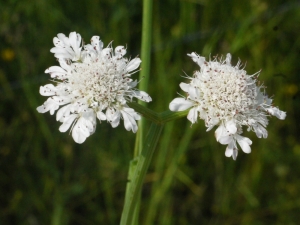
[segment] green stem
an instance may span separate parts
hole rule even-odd
[[[142,62],[141,66],[142,70],[141,70],[139,79],[140,81],[139,85],[139,89],[147,92],[150,71],[151,49],[152,26],[152,0],[143,0],[143,10],[142,35],[141,54],[141,58]],[[140,154],[142,150],[144,143],[144,132],[145,122],[143,117],[138,123],[139,129],[137,133],[134,151],[134,158]],[[135,208],[134,218],[131,224],[137,223],[138,219],[139,211],[139,207]],[[128,189],[131,189],[131,181],[127,186]],[[139,101],[142,105],[146,106],[145,102]],[[136,200],[139,202],[135,205],[139,205],[140,197]],[[127,197],[125,195],[125,203]]]
[[[139,214],[137,206],[138,206],[143,181],[152,158],[152,156],[158,141],[164,124],[167,122],[181,118],[187,115],[188,111],[176,112],[166,111],[161,113],[157,113],[143,106],[133,102],[127,104],[147,119],[153,122],[152,123],[141,153],[133,159],[130,163],[128,177],[128,181],[126,189],[124,208],[122,214],[121,221],[120,225],[130,225],[133,223],[137,223]]]
[[[63,211],[63,206],[61,196],[59,194],[55,194],[55,198],[54,211],[53,210],[51,225],[59,225],[63,223],[62,221]]]
[[[151,121],[160,125],[161,121],[159,114],[147,108],[142,105],[135,102],[130,102],[129,101],[128,106],[132,108],[142,116]],[[140,130],[140,127],[139,128]]]
[[[161,113],[157,113],[141,105],[134,102],[129,102],[131,103],[126,103],[137,112],[147,119],[153,122],[158,124],[162,124],[184,117],[188,114],[188,110],[177,112],[173,112],[168,110]]]
[[[140,78],[139,89],[145,91],[147,91],[148,84],[150,71],[151,50],[152,24],[152,0],[143,0],[143,13],[142,34],[142,40],[141,51],[142,69],[140,73]],[[145,105],[145,103],[143,102],[139,102],[143,105]]]
[[[121,220],[121,225],[130,225],[132,222],[133,216],[138,198],[139,198],[141,189],[144,179],[147,170],[151,161],[153,153],[155,149],[159,139],[163,126],[158,124],[152,123],[148,134],[146,138],[144,147],[141,154],[137,159],[137,162],[133,176],[129,182],[131,183],[129,191],[127,191],[127,194],[122,215]]]
[[[153,6],[152,0],[143,0],[143,8],[142,29],[142,33],[141,54],[141,58],[142,62],[141,65],[141,69],[139,77],[139,89],[147,92],[149,80],[150,70],[151,52],[151,48],[152,26],[152,4]],[[143,118],[139,121],[139,130],[137,134],[136,146],[134,152],[134,156],[137,156],[140,152],[142,148],[143,144],[144,134],[144,130],[145,122]],[[139,104],[145,106],[146,104],[147,103],[139,100]]]

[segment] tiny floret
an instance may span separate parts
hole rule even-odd
[[[63,34],[59,34],[53,40],[55,46],[50,50],[58,60],[60,66],[51,66],[44,72],[49,74],[53,82],[40,87],[40,94],[49,97],[41,106],[37,107],[37,111],[41,113],[50,112],[51,116],[58,110],[56,114],[56,119],[62,123],[58,130],[65,132],[71,128],[72,136],[75,142],[82,143],[95,131],[97,118],[100,122],[106,120],[113,127],[117,127],[123,118],[125,130],[136,132],[138,128],[136,121],[140,119],[140,115],[127,105],[126,103],[134,98],[147,102],[151,102],[151,97],[145,92],[136,89],[138,82],[130,77],[138,70],[141,60],[137,57],[131,60],[124,57],[127,49],[123,46],[117,46],[114,50],[110,43],[105,49],[99,36],[92,36],[90,44],[83,45],[80,34],[72,31],[68,37]]]
[[[258,138],[267,138],[268,134],[266,127],[268,124],[268,116],[272,115],[282,120],[286,118],[286,113],[272,105],[272,99],[265,94],[265,87],[262,85],[257,85],[258,72],[252,75],[247,75],[246,71],[241,68],[240,60],[235,67],[231,65],[231,55],[228,53],[225,59],[217,59],[206,61],[205,58],[194,53],[188,54],[199,66],[201,70],[194,72],[193,77],[188,77],[190,83],[180,83],[181,89],[186,93],[187,97],[176,98],[170,103],[169,107],[171,111],[182,111],[190,109],[187,118],[192,124],[197,122],[198,117],[204,121],[208,131],[217,126],[215,133],[216,140],[220,143],[227,146],[224,156],[231,157],[235,160],[238,154],[238,150],[237,143],[245,153],[250,153],[252,141],[248,138],[241,135],[243,132],[242,126],[246,126],[248,131],[254,131]]]

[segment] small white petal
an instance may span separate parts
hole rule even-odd
[[[126,110],[121,110],[122,116],[124,121],[124,125],[125,129],[129,131],[131,130],[135,133],[137,131],[138,127],[135,118],[134,120],[135,115],[133,114],[137,114],[135,112],[131,112],[127,110],[125,111]]]
[[[213,129],[215,126],[214,124],[211,124],[207,126],[206,132],[207,132]]]
[[[106,120],[106,116],[103,112],[99,111],[97,113],[97,118],[101,121],[102,120]]]
[[[50,52],[54,53],[56,58],[61,59],[69,59],[75,61],[76,61],[81,58],[80,57],[81,48],[80,46],[81,40],[81,36],[75,32],[71,32],[67,38],[64,34],[58,34],[57,36],[58,38],[55,37],[53,40],[55,47],[50,50]]]
[[[67,47],[67,48],[58,47],[54,47],[50,49],[51,54],[52,53],[59,54],[71,54],[69,52],[71,49]]]
[[[44,113],[48,111],[47,109],[46,111],[46,107],[44,105],[40,105],[42,106],[39,106],[36,108],[39,113]]]
[[[76,49],[78,47],[77,42],[77,36],[76,32],[71,32],[69,35],[70,46],[74,49]]]
[[[235,137],[238,143],[242,149],[245,153],[250,153],[251,151],[250,144],[251,146],[252,142],[249,138],[238,135],[235,135]]]
[[[233,137],[230,135],[228,136],[221,136],[218,141],[220,141],[218,142],[224,145],[228,144],[233,141]]]
[[[45,73],[49,73],[52,78],[62,79],[66,79],[67,75],[68,77],[68,72],[66,71],[62,68],[58,66],[53,66],[45,70]]]
[[[109,58],[110,57],[111,49],[112,48],[104,48],[103,50],[102,48],[101,55],[103,58]]]
[[[75,142],[79,144],[83,143],[86,139],[88,137],[95,131],[95,113],[92,111],[94,110],[88,110],[88,111],[82,114],[82,115],[77,121],[73,128],[72,132],[72,136]]]
[[[40,113],[44,113],[48,111],[50,111],[50,114],[53,115],[55,111],[59,108],[59,104],[51,98],[48,98],[44,103],[44,104],[38,107],[37,106],[37,111]]]
[[[286,117],[286,112],[280,110],[276,107],[271,107],[266,109],[271,115],[275,116],[279,119],[284,120]]]
[[[69,105],[64,106],[58,110],[56,116],[56,120],[59,121],[63,122],[64,118],[65,117],[69,116],[71,111],[71,104],[67,104]]]
[[[63,52],[65,53],[55,53],[54,57],[55,56],[57,59],[71,59],[73,56],[67,52]]]
[[[118,126],[120,122],[121,114],[119,111],[116,113],[116,116],[114,120],[110,122],[111,126],[114,128]]]
[[[133,81],[129,83],[128,84],[130,88],[132,88],[136,87],[138,83],[136,79],[135,81]]]
[[[190,86],[188,90],[189,96],[190,99],[194,101],[197,101],[199,96],[199,92],[198,88],[197,88]]]
[[[51,96],[56,95],[58,91],[57,87],[56,87],[52,84],[48,84],[44,86],[41,86],[39,92],[42,96]]]
[[[234,141],[233,141],[229,143],[226,149],[225,154],[226,157],[231,157],[233,155],[234,145]]]
[[[141,116],[140,118],[140,115],[135,112],[134,109],[130,108],[126,105],[126,106],[122,108],[122,111],[128,113],[126,114],[130,114],[135,120],[140,120]]]
[[[186,92],[189,92],[189,88],[192,86],[189,84],[188,84],[181,82],[180,85],[181,89]]]
[[[74,121],[78,116],[77,114],[74,114],[70,115],[66,117],[65,118],[62,125],[59,127],[59,131],[62,132],[66,132],[70,127],[73,123]]]
[[[238,151],[235,147],[235,149],[233,149],[232,156],[233,160],[237,160],[236,159],[238,155]]]
[[[115,116],[115,110],[112,108],[108,108],[106,111],[106,117],[109,122],[113,121],[113,120]]]
[[[197,63],[200,67],[204,64],[205,60],[205,58],[200,56],[194,52],[190,53],[192,54],[186,54],[191,57],[193,61]]]
[[[96,126],[96,115],[93,109],[87,109],[86,111],[82,113],[82,117],[86,120],[84,120],[84,125],[89,132],[89,135],[95,132]]]
[[[169,105],[169,109],[172,111],[183,111],[193,106],[194,104],[194,103],[190,101],[183,98],[175,98]]]
[[[62,42],[63,42],[64,46],[70,46],[70,42],[68,37],[65,36],[61,38]]]
[[[125,50],[124,46],[117,46],[115,49],[115,55],[119,57],[123,57],[126,53],[126,48]]]
[[[45,70],[45,73],[54,73],[54,72],[58,73],[62,73],[67,72],[65,70],[58,66],[52,66]]]
[[[231,58],[232,58],[230,53],[229,52],[226,56],[226,63],[227,65],[231,65]]]
[[[75,142],[79,144],[83,143],[90,134],[88,130],[85,126],[85,122],[83,117],[79,118],[77,122],[74,126],[72,132],[72,136]]]
[[[253,128],[258,138],[263,138],[261,137],[266,138],[267,138],[268,134],[267,130],[261,125],[259,124],[255,125],[257,126],[253,126]]]
[[[138,91],[134,91],[134,93],[135,95],[133,96],[145,102],[149,102],[153,100],[152,99],[146,92],[137,90]]]
[[[218,128],[216,129],[215,134],[216,140],[220,143],[224,145],[228,144],[233,141],[233,136],[231,135],[223,124],[220,124]]]
[[[119,110],[111,109],[113,108],[108,108],[106,112],[106,117],[108,122],[110,122],[111,126],[114,128],[118,126],[120,121],[121,115],[120,111]]]
[[[55,46],[62,46],[60,47],[64,46],[64,44],[63,40],[65,37],[65,35],[61,33],[60,33],[57,35],[58,36],[53,38],[53,42]]]
[[[218,128],[216,129],[215,134],[216,139],[218,142],[220,138],[226,134],[226,129],[223,124],[220,124]]]
[[[192,123],[194,124],[197,120],[198,116],[198,112],[196,108],[195,107],[191,109],[190,110],[187,117],[188,120],[192,122],[190,123]]]
[[[235,134],[237,130],[236,123],[232,120],[228,121],[225,123],[226,130],[227,129],[228,130],[230,134]]]
[[[126,69],[126,71],[130,72],[136,70],[139,66],[141,62],[141,59],[140,58],[136,58],[132,60],[127,64]]]
[[[103,46],[103,42],[101,41],[99,36],[93,36],[91,39],[91,43],[93,47],[92,49],[93,49],[100,52],[101,50],[102,52]]]

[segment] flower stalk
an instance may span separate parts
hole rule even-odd
[[[154,112],[154,111],[143,106],[135,102],[130,102],[132,103],[128,103],[128,107],[129,106],[132,108],[142,116],[152,122],[158,124],[164,124],[167,122],[168,122],[179,119],[186,116],[188,114],[188,110],[176,112],[173,112],[169,110],[159,113]]]
[[[150,72],[151,50],[152,26],[152,10],[153,0],[143,0],[143,4],[142,35],[141,53],[142,65],[142,69],[139,76],[139,87],[146,91],[147,90]],[[134,157],[140,156],[144,143],[145,129],[145,119],[142,117],[138,123],[139,129],[137,133],[134,151]],[[137,199],[133,217],[131,224],[137,224],[139,219],[139,211],[140,199],[141,189],[137,195],[140,195]],[[131,190],[131,182],[128,182],[127,189]],[[142,101],[138,101],[141,105],[145,106]],[[127,201],[128,195],[126,194],[125,198],[125,202]],[[128,169],[131,170],[131,168]]]
[[[165,123],[174,120],[179,119],[187,115],[188,111],[176,112],[166,111],[161,113],[157,113],[135,102],[128,103],[128,105],[145,118],[152,122],[150,129],[143,146],[141,154],[133,159],[130,163],[128,177],[128,183],[126,188],[125,201],[121,219],[121,225],[132,225],[134,220],[133,215],[138,215],[137,209],[134,208],[137,206],[141,190],[143,181],[150,163],[162,130]]]
[[[148,134],[144,143],[144,147],[141,153],[134,161],[136,161],[136,165],[134,165],[135,168],[132,176],[129,181],[130,183],[130,189],[126,191],[126,198],[122,215],[121,220],[121,225],[128,225],[132,224],[133,216],[136,205],[138,201],[137,201],[140,195],[140,193],[144,179],[146,173],[152,158],[155,149],[159,139],[163,127],[164,126],[160,124],[152,123]]]

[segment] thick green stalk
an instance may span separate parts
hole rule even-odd
[[[52,216],[51,225],[58,225],[62,224],[63,211],[64,207],[63,206],[62,199],[59,193],[57,192],[55,195],[54,199],[55,203],[54,204],[54,208]]]
[[[144,147],[140,156],[138,156],[133,176],[129,182],[131,183],[129,191],[127,191],[127,195],[122,215],[121,220],[121,225],[132,225],[133,216],[135,209],[137,201],[140,195],[140,193],[144,179],[146,173],[152,158],[152,156],[158,142],[163,126],[158,124],[152,123],[148,134],[146,138]]]
[[[143,0],[143,9],[142,32],[141,56],[142,63],[141,66],[141,70],[139,79],[140,81],[139,85],[139,89],[147,92],[150,71],[151,49],[152,24],[152,0]],[[134,158],[141,154],[142,148],[144,144],[144,133],[145,122],[143,117],[139,122],[139,129],[137,133],[134,151]],[[140,196],[137,200],[134,216],[132,223],[133,225],[138,222],[139,208],[138,206],[140,201]],[[128,189],[131,189],[131,181],[127,186]],[[139,101],[139,103],[145,106],[145,102]],[[127,200],[127,196],[125,196],[125,204]]]
[[[152,0],[144,0],[143,3],[143,14],[142,33],[142,37],[141,54],[142,66],[141,64],[142,69],[140,73],[140,78],[139,89],[145,91],[147,91],[148,84],[150,71],[151,48],[152,26]],[[145,105],[145,102],[141,102],[142,105]]]
[[[132,225],[132,223],[137,223],[138,219],[138,209],[136,208],[140,195],[143,181],[152,158],[152,156],[159,138],[164,124],[167,122],[181,118],[187,115],[188,110],[181,112],[176,112],[166,111],[161,113],[157,113],[143,106],[136,103],[132,102],[127,104],[134,109],[144,117],[152,122],[152,123],[141,153],[137,156],[130,162],[128,178],[128,183],[126,188],[125,201],[121,219],[121,225]]]
[[[139,77],[140,82],[139,83],[139,89],[147,92],[149,79],[150,70],[151,52],[151,48],[152,26],[152,4],[153,6],[152,0],[143,0],[143,13],[142,26],[142,30],[141,57],[142,62],[141,66],[141,69]],[[134,153],[136,157],[140,151],[143,145],[144,131],[145,122],[143,118],[139,121],[139,130],[137,134],[136,147]],[[147,104],[143,101],[139,101],[140,104],[144,106]]]

